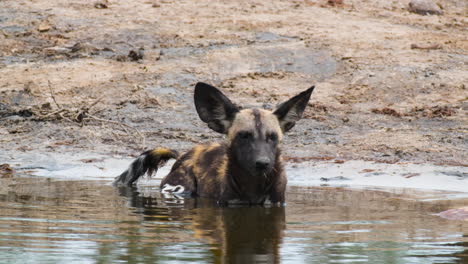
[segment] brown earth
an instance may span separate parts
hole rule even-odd
[[[208,82],[219,87],[236,102],[242,105],[272,107],[313,84],[317,86],[305,115],[284,141],[286,156],[299,159],[365,159],[389,162],[402,161],[467,165],[467,153],[468,15],[467,2],[455,0],[439,1],[444,15],[424,16],[408,12],[408,1],[359,1],[355,0],[335,1],[123,1],[82,2],[59,0],[54,2],[37,0],[27,1],[0,1],[0,145],[4,156],[17,152],[39,153],[44,152],[88,152],[135,155],[146,148],[161,146],[184,150],[194,143],[221,140],[221,136],[209,130],[198,118],[192,102],[193,85],[198,81]]]

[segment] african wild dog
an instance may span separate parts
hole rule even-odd
[[[200,118],[213,130],[227,135],[227,142],[196,146],[184,154],[179,156],[176,151],[164,148],[158,148],[144,152],[114,181],[115,185],[130,185],[147,172],[150,176],[167,160],[173,158],[177,159],[168,175],[163,179],[160,186],[162,193],[172,193],[181,196],[198,196],[216,199],[221,204],[241,203],[254,204],[262,204],[267,201],[274,203],[285,203],[285,190],[287,181],[281,158],[279,145],[285,132],[289,131],[301,117],[313,91],[314,86],[293,97],[280,105],[274,112],[262,109],[240,109],[235,105],[218,89],[205,83],[196,83],[194,98],[196,109]]]

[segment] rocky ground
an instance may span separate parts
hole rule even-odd
[[[211,131],[198,118],[193,105],[193,87],[196,82],[203,81],[216,85],[240,105],[272,107],[314,84],[316,88],[304,117],[286,138],[283,147],[289,160],[332,159],[342,160],[355,159],[389,162],[421,162],[467,166],[468,95],[468,75],[467,2],[455,0],[439,1],[439,11],[432,15],[419,14],[409,7],[409,1],[376,0],[312,1],[126,1],[116,0],[97,2],[59,1],[17,1],[5,0],[0,2],[0,135],[1,157],[10,157],[19,152],[34,155],[45,152],[62,153],[78,152],[105,153],[112,155],[136,155],[144,149],[159,146],[185,150],[195,143],[222,140],[222,136]]]

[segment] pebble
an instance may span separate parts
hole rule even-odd
[[[409,4],[409,11],[422,15],[441,15],[444,13],[441,9],[437,4],[430,0],[411,0]]]
[[[51,27],[47,22],[43,22],[41,23],[40,23],[37,29],[40,32],[46,32],[50,30],[51,28]]]
[[[441,217],[451,220],[463,220],[468,221],[468,207],[460,207],[462,208],[457,208],[448,210],[440,213],[438,215]]]
[[[67,54],[71,52],[71,49],[63,47],[47,47],[49,48],[44,48],[43,51],[46,55],[50,56],[51,55],[63,54]]]
[[[12,116],[5,117],[4,120],[8,120],[8,121],[16,123],[25,121],[25,118],[21,116],[17,115],[10,115]]]
[[[343,4],[343,0],[329,0],[326,2],[330,5],[334,6],[338,5],[342,5]]]
[[[143,59],[144,55],[144,50],[145,49],[141,48],[136,51],[134,50],[130,50],[129,55],[128,53],[128,58],[132,61],[138,61]]]

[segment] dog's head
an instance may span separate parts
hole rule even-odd
[[[200,118],[204,122],[213,130],[227,135],[233,156],[241,167],[253,175],[264,174],[270,172],[274,165],[277,154],[279,151],[279,145],[285,132],[289,131],[302,116],[312,93],[314,86],[289,99],[281,104],[273,111],[255,108],[251,109],[240,109],[229,100],[221,91],[214,87],[201,82],[196,84],[194,97],[195,105]]]

